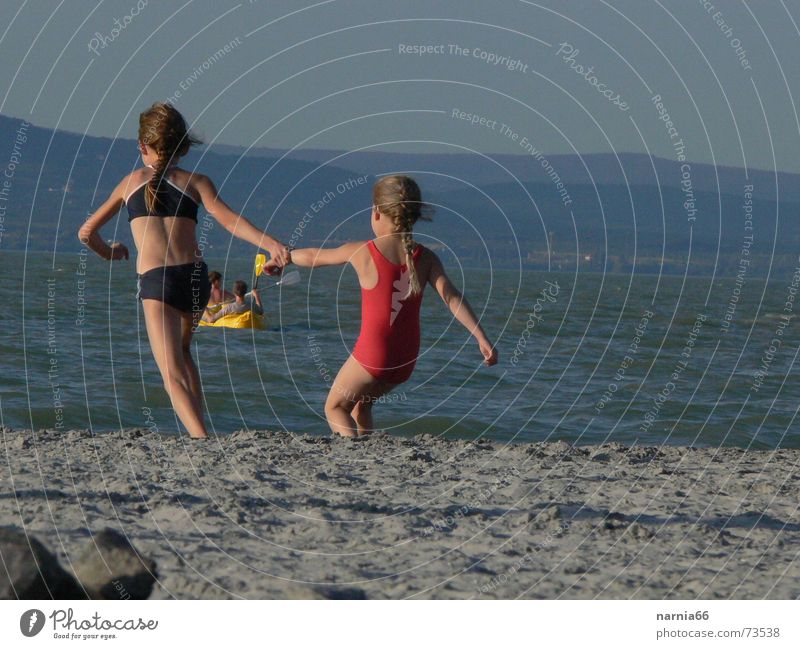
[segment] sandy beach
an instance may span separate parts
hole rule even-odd
[[[66,569],[93,532],[109,527],[120,531],[157,564],[158,580],[152,598],[796,598],[800,596],[799,450],[753,451],[677,447],[571,446],[562,442],[513,445],[490,442],[448,441],[425,435],[409,438],[380,435],[357,441],[262,431],[239,432],[201,442],[133,430],[93,435],[85,431],[23,431],[2,429],[4,459],[0,468],[0,527],[20,526],[51,548]]]

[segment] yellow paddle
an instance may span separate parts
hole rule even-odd
[[[255,263],[254,270],[256,279],[253,288],[256,289],[258,285],[259,278],[263,272],[263,265],[267,263],[266,255],[262,253],[258,253],[255,258]]]

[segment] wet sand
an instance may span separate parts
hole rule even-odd
[[[140,551],[157,562],[158,580],[153,598],[297,598],[320,597],[419,598],[800,598],[799,450],[753,451],[677,447],[573,446],[563,443],[509,445],[493,442],[444,441],[424,434],[410,439],[380,435],[357,441],[261,431],[239,432],[201,442],[132,430],[92,435],[87,432],[18,431],[1,428],[4,459],[0,468],[0,526],[22,526],[56,553],[66,569],[93,532],[110,526],[128,536]]]

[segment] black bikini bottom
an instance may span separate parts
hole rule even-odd
[[[154,268],[138,276],[138,299],[153,299],[161,301],[183,312],[190,313],[203,312],[208,302],[211,291],[211,287],[208,277],[208,268],[205,262],[192,262],[192,263]]]

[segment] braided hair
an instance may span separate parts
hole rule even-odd
[[[164,176],[171,163],[186,154],[192,145],[199,144],[200,140],[190,133],[183,117],[178,110],[168,103],[157,102],[144,112],[140,114],[138,140],[154,150],[159,158],[153,167],[154,172],[145,189],[145,202],[149,212],[155,212],[161,205],[159,193]]]
[[[413,226],[419,220],[431,221],[432,208],[421,200],[421,192],[419,186],[411,177],[403,175],[391,175],[382,177],[373,187],[373,203],[378,211],[383,215],[391,219],[395,226],[396,231],[400,234],[405,251],[406,265],[409,275],[409,291],[406,297],[419,294],[421,289],[415,266],[413,262],[413,254],[416,244],[413,239]]]

